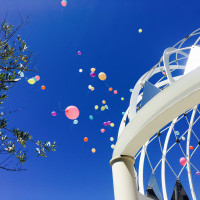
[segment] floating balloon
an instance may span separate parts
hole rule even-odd
[[[175,131],[175,135],[177,136],[180,135],[179,131]]]
[[[35,80],[35,82],[37,82],[37,79],[35,77],[31,78]]]
[[[93,120],[93,116],[91,114],[89,117],[90,120]]]
[[[196,172],[196,175],[200,175],[200,172]]]
[[[133,92],[133,89],[128,90],[131,92]]]
[[[183,142],[185,139],[185,137],[183,135],[182,138]]]
[[[111,123],[110,126],[113,127],[114,127],[114,123]]]
[[[98,105],[95,105],[95,110],[97,110],[98,109]]]
[[[91,68],[91,72],[95,72],[97,70],[95,68]]]
[[[193,150],[195,148],[192,146],[190,146],[190,150]]]
[[[104,133],[105,131],[105,129],[101,129],[101,133]]]
[[[96,151],[95,147],[94,149],[93,147],[91,151],[93,152],[91,153],[93,153],[97,152]]]
[[[21,71],[19,71],[18,74],[22,79],[24,77],[24,73]]]
[[[38,75],[36,75],[35,78],[38,82],[40,80],[40,76]]]
[[[101,109],[101,111],[104,111],[105,110],[105,106],[102,106]]]
[[[108,125],[107,122],[104,122],[103,125],[106,126]]]
[[[91,91],[92,86],[90,85],[88,87]]]
[[[114,89],[111,87],[110,86],[109,91],[112,91]]]
[[[121,97],[121,100],[124,101],[124,97]]]
[[[187,171],[188,169],[187,165],[186,167],[185,167]]]
[[[52,110],[51,115],[55,117],[56,115],[57,117],[57,114],[54,110],[53,112]]]
[[[122,112],[122,115],[126,114],[124,113],[126,112]]]
[[[105,109],[108,109],[108,105],[105,105]]]
[[[100,80],[105,81],[107,77],[105,73],[104,72],[100,72],[98,76]]]
[[[74,120],[78,118],[80,113],[78,108],[75,106],[68,106],[65,110],[65,114],[69,119]]]
[[[62,2],[61,0],[61,4],[64,8],[65,7],[67,6],[67,2],[64,0]]]
[[[117,94],[119,92],[116,90],[115,89],[114,94]]]
[[[112,137],[110,137],[110,141],[114,141],[114,138]]]
[[[93,87],[92,86],[90,90],[93,91],[94,91],[95,88]]]
[[[187,162],[186,158],[185,157],[181,157],[183,158],[180,158],[180,162],[181,166],[184,166]]]
[[[112,143],[111,148],[114,149],[115,147],[114,143],[113,145]]]
[[[84,142],[88,142],[88,138],[86,136],[84,139]]]
[[[81,55],[82,54],[81,51],[78,51],[78,55]]]
[[[93,72],[91,72],[90,75],[91,77],[95,77],[95,73]]]
[[[74,124],[78,124],[78,120],[74,120],[73,123]]]
[[[106,101],[104,100],[103,99],[102,104],[106,104]]]
[[[81,69],[79,69],[79,72],[82,73],[84,71]]]
[[[138,32],[141,33],[142,33],[142,29],[139,29]]]
[[[35,82],[35,79],[32,78],[28,80],[28,83],[31,84],[35,84],[36,80]]]
[[[111,122],[109,121],[108,120],[107,125],[111,125]]]
[[[41,85],[41,89],[44,90],[46,89],[46,86],[43,85],[42,87]]]

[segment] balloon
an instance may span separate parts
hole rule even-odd
[[[35,82],[37,82],[37,79],[35,77],[31,78],[35,80]]]
[[[131,92],[133,92],[133,89],[128,90]]]
[[[73,120],[78,118],[80,113],[78,108],[75,106],[68,106],[65,110],[65,114],[69,119]]]
[[[94,149],[93,147],[91,151],[93,152],[91,153],[93,153],[97,152],[96,151],[95,147]]]
[[[108,105],[105,105],[105,109],[108,109]]]
[[[115,89],[114,94],[117,94],[119,92],[116,90]]]
[[[67,2],[64,0],[61,2],[61,4],[64,8],[65,7],[67,6]]]
[[[115,145],[113,144],[112,143],[111,148],[114,149]]]
[[[81,69],[79,69],[79,72],[82,73],[84,71]]]
[[[86,136],[84,139],[84,142],[88,142],[88,138]]]
[[[97,110],[98,109],[98,105],[95,105],[95,110]]]
[[[110,126],[113,127],[114,127],[114,123],[111,123]]]
[[[42,87],[41,85],[41,89],[44,90],[46,89],[46,86],[43,85]]]
[[[124,101],[124,97],[121,97],[121,100]]]
[[[139,29],[138,32],[141,33],[142,33],[142,29]]]
[[[124,113],[126,112],[122,112],[122,115],[126,114]]]
[[[81,55],[82,54],[81,51],[78,51],[78,55]]]
[[[104,122],[103,125],[106,126],[108,125],[107,122]]]
[[[109,121],[108,120],[107,125],[111,125],[111,122]]]
[[[40,76],[38,75],[35,76],[35,77],[38,82],[40,80]]]
[[[95,88],[93,87],[92,86],[90,90],[93,91],[94,91]]]
[[[73,123],[74,124],[78,124],[78,120],[74,120]]]
[[[91,72],[90,75],[91,77],[95,77],[95,73],[93,72]]]
[[[52,111],[51,114],[53,116],[57,116],[57,113],[54,111]]]
[[[92,86],[90,85],[88,87],[91,91]]]
[[[101,133],[104,133],[105,131],[105,129],[101,129]]]
[[[114,89],[111,87],[110,86],[109,91],[112,91]]]
[[[18,74],[21,78],[24,77],[24,73],[21,71],[19,71]]]
[[[35,84],[36,80],[35,82],[35,79],[32,78],[28,80],[28,83],[31,84]]]
[[[95,68],[91,68],[91,72],[95,72],[96,69]]]
[[[193,150],[195,148],[192,146],[190,146],[190,150]]]
[[[186,137],[182,136],[182,140],[185,140],[185,138]]]
[[[106,101],[104,100],[103,99],[102,104],[106,104]]]
[[[105,106],[102,106],[101,109],[101,111],[104,111],[105,110]]]
[[[186,167],[185,167],[187,171],[188,169],[187,165]]]
[[[98,76],[100,80],[105,81],[107,77],[105,73],[104,72],[100,72]]]
[[[110,137],[110,141],[114,141],[114,138],[112,137]]]
[[[175,135],[178,135],[176,136],[180,135],[179,131],[175,131]]]
[[[93,116],[91,114],[89,117],[90,120],[93,120]]]
[[[186,158],[185,157],[181,157],[183,158],[180,158],[180,162],[181,166],[184,166],[187,162]]]
[[[196,172],[196,175],[200,175],[200,172]]]

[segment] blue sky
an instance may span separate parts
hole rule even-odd
[[[122,117],[121,112],[126,110],[129,104],[130,94],[129,89],[133,87],[142,74],[156,64],[162,55],[164,49],[173,45],[199,27],[199,21],[200,15],[199,10],[200,2],[196,0],[191,2],[185,1],[142,0],[138,1],[130,0],[123,1],[119,0],[69,0],[66,8],[61,7],[60,0],[8,0],[0,0],[0,14],[1,20],[8,11],[8,21],[16,25],[20,23],[19,12],[25,17],[30,15],[29,24],[20,29],[19,34],[25,39],[32,51],[36,54],[35,59],[38,72],[26,74],[26,79],[39,74],[42,79],[32,87],[24,79],[14,88],[9,93],[9,99],[6,105],[11,110],[26,105],[25,109],[10,116],[10,125],[29,131],[36,139],[56,141],[58,146],[56,152],[48,154],[48,158],[43,159],[33,157],[24,165],[28,170],[24,172],[13,173],[5,171],[0,171],[1,183],[0,199],[33,200],[52,199],[61,200],[109,200],[114,199],[111,168],[109,164],[112,154],[109,138],[113,136],[116,140],[118,127]],[[66,118],[63,111],[59,111],[59,101],[63,110],[70,105],[76,105],[80,110],[79,125],[72,125],[72,121]],[[118,95],[111,95],[106,85],[97,79],[89,78],[90,67],[95,67],[98,72],[105,71],[108,77],[106,84],[118,90]],[[94,105],[100,105],[104,98],[111,109],[102,113],[94,111]],[[101,134],[102,123],[109,120],[115,123],[115,128],[107,128],[105,133]],[[90,92],[88,88],[89,83],[95,86],[95,92]],[[58,113],[57,117],[50,116],[53,109]],[[46,85],[46,90],[42,92],[40,88],[42,84]],[[87,136],[90,141],[85,144],[82,139]],[[91,113],[95,119],[91,122],[88,117]],[[98,151],[94,154],[90,153],[93,147]],[[143,28],[143,34],[138,33],[139,28]],[[78,50],[82,50],[82,56],[77,55]],[[79,68],[84,69],[82,74],[78,73]],[[119,99],[123,96],[125,98],[123,102]]]

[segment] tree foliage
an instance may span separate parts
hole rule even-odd
[[[27,46],[26,42],[22,38],[21,36],[16,34],[19,29],[28,21],[26,20],[22,20],[20,25],[16,28],[8,23],[5,18],[1,23],[0,32],[0,103],[1,107],[4,102],[8,97],[8,91],[13,88],[18,81],[20,81],[20,73],[25,73],[28,71],[33,71],[32,66],[32,53]],[[28,159],[27,152],[27,144],[31,143],[35,145],[35,152],[37,156],[47,157],[46,152],[55,151],[56,146],[55,142],[51,143],[48,141],[43,142],[41,141],[35,141],[29,132],[24,132],[18,128],[16,129],[8,127],[8,120],[6,117],[9,112],[3,112],[3,110],[0,114],[0,151],[1,157],[0,168],[6,170],[17,171],[22,170],[22,164]]]

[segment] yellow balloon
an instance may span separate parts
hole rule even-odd
[[[142,33],[142,29],[139,29],[138,32],[141,33]]]
[[[97,152],[96,151],[95,147],[94,149],[93,147],[91,151],[93,152],[91,153],[93,153]]]
[[[122,97],[121,100],[124,101],[124,97]]]
[[[102,104],[106,104],[106,101],[104,100],[103,99]]]
[[[79,72],[82,73],[84,71],[81,69],[79,69]]]
[[[91,72],[95,72],[96,69],[95,68],[91,68]]]
[[[94,91],[95,88],[93,87],[92,86],[90,90],[93,91]]]
[[[112,137],[110,137],[110,141],[114,141],[114,138]]]
[[[114,143],[113,145],[112,143],[111,148],[114,149],[115,147]]]
[[[114,123],[111,123],[110,126],[113,127],[114,127]]]
[[[100,80],[105,81],[107,77],[105,73],[104,72],[100,72],[98,76]]]
[[[36,81],[32,78],[28,80],[28,83],[31,84],[35,84]]]
[[[101,109],[101,111],[104,111],[105,110],[105,106],[102,106]]]
[[[96,111],[98,109],[98,105],[96,105],[95,108]]]

